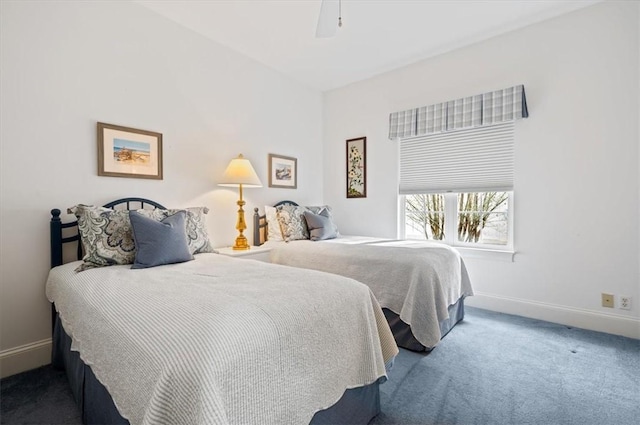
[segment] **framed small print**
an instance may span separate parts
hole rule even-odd
[[[163,180],[162,157],[162,134],[154,132],[98,122],[97,127],[98,155],[98,175],[103,176],[156,179]]]
[[[359,137],[361,138],[350,139],[346,141],[346,198],[366,198],[366,137]]]
[[[292,157],[283,156],[274,154],[268,154],[269,168],[269,187],[280,188],[286,188],[297,189],[297,159]]]

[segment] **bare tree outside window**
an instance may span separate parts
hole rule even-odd
[[[407,224],[411,225],[414,230],[421,230],[425,239],[444,240],[444,196],[440,194],[417,194],[406,196],[405,207],[405,211]]]
[[[481,193],[462,193],[458,194],[458,240],[462,242],[469,242],[478,243],[484,230],[489,222],[502,219],[506,221],[506,215],[501,211],[501,207],[505,207],[508,199],[508,194],[504,192],[485,192]],[[494,242],[499,244],[499,240]]]
[[[457,225],[458,241],[468,243],[481,243],[499,245],[507,245],[508,237],[508,192],[483,192],[479,193],[457,193]],[[407,233],[411,236],[435,240],[445,240],[445,194],[415,194],[405,196],[405,216],[407,228]],[[454,198],[448,198],[453,202]]]

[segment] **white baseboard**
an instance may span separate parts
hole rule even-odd
[[[640,339],[640,318],[599,312],[552,304],[482,293],[477,293],[473,296],[465,299],[465,305],[484,309],[557,323],[579,328],[608,333],[632,338]]]
[[[0,378],[4,378],[18,373],[37,368],[44,365],[51,363],[52,338],[42,340],[10,349],[4,350],[0,352]]]

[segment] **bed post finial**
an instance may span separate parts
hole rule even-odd
[[[253,245],[255,246],[259,246],[260,244],[260,236],[259,215],[259,208],[255,207],[254,209],[253,224]]]
[[[60,217],[61,211],[58,209],[51,209],[50,233],[51,253],[51,267],[55,267],[62,264],[62,225]]]

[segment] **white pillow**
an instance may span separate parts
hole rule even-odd
[[[276,208],[271,206],[265,206],[265,214],[267,222],[267,241],[284,241],[281,229],[277,216]]]

